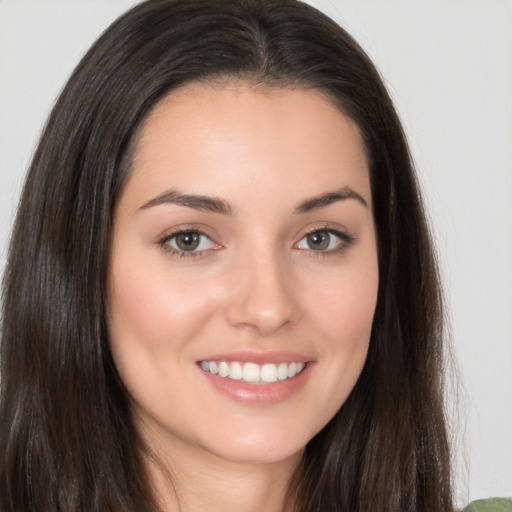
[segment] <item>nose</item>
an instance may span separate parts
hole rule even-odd
[[[278,254],[263,254],[255,250],[249,258],[245,257],[231,276],[230,299],[226,308],[226,317],[229,323],[234,326],[244,326],[253,328],[262,336],[270,336],[284,326],[297,321],[300,316],[296,294],[293,293],[293,280],[290,269],[286,267],[286,262],[281,261]]]

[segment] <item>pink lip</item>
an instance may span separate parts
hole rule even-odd
[[[222,394],[236,401],[246,405],[255,406],[268,406],[277,404],[285,401],[291,398],[303,388],[307,382],[310,376],[315,363],[309,362],[304,370],[295,377],[274,383],[270,384],[251,384],[212,374],[203,370],[198,365],[198,369],[212,386]],[[208,361],[226,361],[226,358],[213,358]],[[239,358],[231,358],[227,361],[243,361]],[[294,359],[289,362],[299,361]],[[249,360],[253,362],[257,362],[253,359]],[[266,358],[264,362],[269,362]],[[282,358],[280,362],[284,362]]]
[[[238,352],[232,352],[221,354],[215,354],[204,358],[198,361],[199,363],[202,361],[219,361],[232,362],[236,361],[241,363],[248,362],[253,362],[260,365],[265,364],[278,364],[283,362],[287,363],[298,362],[302,362],[307,363],[312,361],[313,358],[290,352],[279,351],[271,352],[256,352],[240,351]]]

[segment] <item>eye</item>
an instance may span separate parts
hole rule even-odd
[[[353,243],[353,238],[345,233],[331,229],[319,229],[311,232],[305,235],[295,246],[299,249],[305,249],[318,252],[327,252],[340,250],[348,244]]]
[[[160,243],[164,248],[173,252],[178,253],[182,256],[191,255],[195,253],[199,253],[213,249],[218,248],[218,246],[209,236],[199,231],[187,230],[178,232],[164,238]]]

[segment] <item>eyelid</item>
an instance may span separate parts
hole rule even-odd
[[[156,241],[163,251],[171,255],[181,259],[190,258],[206,257],[213,252],[222,248],[222,245],[218,243],[214,237],[205,231],[210,231],[196,225],[183,225],[170,230],[168,230],[163,234],[157,237]],[[184,251],[171,246],[168,241],[184,233],[195,233],[210,240],[214,245],[216,247],[195,251]]]
[[[184,224],[180,224],[164,230],[159,233],[155,238],[155,242],[160,242],[164,240],[180,234],[181,233],[195,232],[196,233],[201,234],[215,241],[219,236],[210,228],[206,225],[193,223],[186,223]]]
[[[323,222],[319,221],[321,222],[311,224],[302,229],[297,235],[296,238],[300,240],[304,237],[310,234],[321,231],[325,231],[337,234],[343,238],[350,239],[355,239],[355,237],[349,234],[349,230],[345,227],[339,224],[330,222]]]
[[[325,224],[317,225],[311,227],[301,232],[300,237],[296,243],[295,241],[294,248],[301,250],[305,250],[319,256],[323,255],[326,256],[330,254],[342,251],[349,246],[354,244],[357,239],[344,228],[336,224],[326,223]],[[310,235],[319,232],[326,232],[339,238],[341,242],[338,247],[326,250],[318,250],[302,248],[298,248],[297,245],[305,238]]]

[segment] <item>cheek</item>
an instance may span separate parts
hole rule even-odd
[[[313,309],[318,323],[324,326],[325,331],[329,333],[327,338],[339,345],[337,341],[349,344],[358,344],[365,340],[369,340],[377,298],[378,286],[378,274],[376,266],[364,268],[357,272],[353,271],[340,274],[333,279],[329,285],[322,290],[318,290],[312,297],[309,310]]]
[[[367,264],[347,267],[347,271],[342,270],[335,275],[311,296],[308,307],[309,317],[315,319],[310,335],[311,340],[316,336],[322,336],[324,343],[319,345],[319,362],[329,362],[325,366],[322,394],[325,409],[333,414],[345,401],[359,377],[367,356],[378,291],[378,272],[376,259],[371,258]]]
[[[211,294],[192,279],[182,279],[159,262],[154,263],[146,258],[145,262],[123,261],[118,260],[112,270],[109,293],[108,324],[111,349],[117,369],[132,398],[142,412],[157,421],[170,422],[164,412],[186,407],[188,394],[183,390],[183,370],[190,372],[190,366],[183,363],[190,360],[190,354],[216,309],[216,302]],[[180,389],[180,393],[171,393],[172,389]]]
[[[131,350],[152,353],[157,356],[169,351],[174,352],[195,337],[213,311],[214,301],[209,294],[189,280],[183,280],[156,265],[152,267],[148,262],[138,265],[131,263],[127,266],[120,261],[112,273],[109,297],[108,320],[111,342],[115,353]]]

